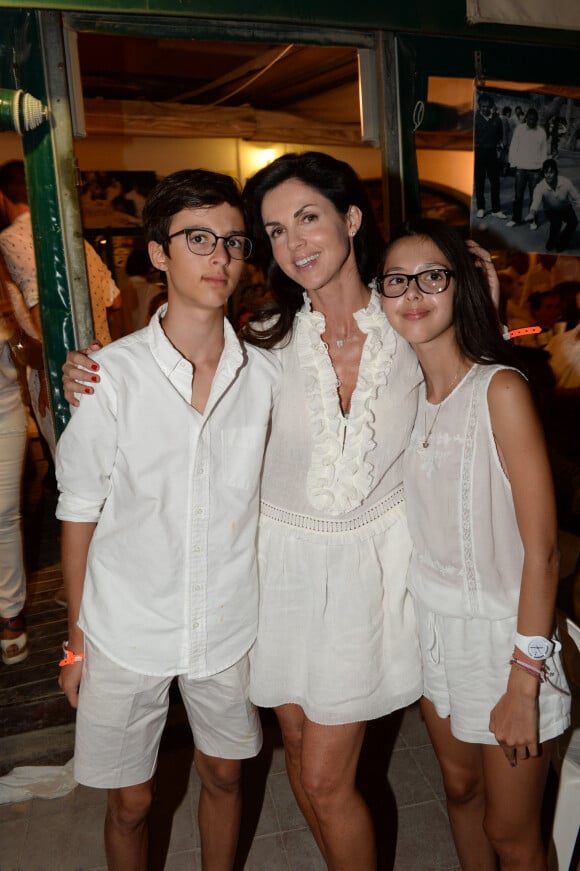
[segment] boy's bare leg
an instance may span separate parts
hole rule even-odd
[[[105,847],[109,871],[146,871],[148,855],[148,839],[147,820],[153,796],[153,780],[140,784],[108,791],[108,804],[105,822]]]
[[[240,824],[242,800],[241,781],[242,760],[230,760],[206,755],[196,748],[194,755],[194,759],[202,784],[199,803],[198,816],[201,842],[202,864],[204,871],[225,871],[232,868],[237,848]]]

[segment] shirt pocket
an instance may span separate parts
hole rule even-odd
[[[249,426],[229,427],[222,430],[221,435],[222,459],[221,467],[225,483],[233,487],[250,491],[259,487],[267,429],[265,425],[261,426]]]

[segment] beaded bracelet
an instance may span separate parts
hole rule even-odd
[[[75,664],[75,663],[84,661],[85,657],[84,653],[77,653],[72,651],[68,649],[69,642],[65,641],[62,646],[64,657],[63,659],[59,661],[59,667],[62,667]]]
[[[514,654],[508,664],[516,666],[533,676],[541,683],[545,683],[545,666],[543,665],[538,667],[518,659]]]

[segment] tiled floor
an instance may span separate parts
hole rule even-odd
[[[375,778],[375,789],[368,780],[363,785],[372,797],[378,823],[379,842],[383,843],[381,868],[399,871],[448,871],[459,868],[448,825],[437,764],[416,705],[405,712],[397,735],[398,717],[377,722],[370,733],[365,770]],[[104,814],[104,792],[80,786],[61,799],[38,799],[0,806],[0,868],[4,871],[105,871],[102,829]],[[265,745],[259,757],[248,764],[245,773],[245,803],[239,867],[251,871],[322,871],[325,867],[291,793],[284,766],[278,731],[272,718],[264,716]],[[192,748],[185,735],[178,708],[175,725],[170,726],[159,760],[158,788],[151,820],[151,871],[195,871],[201,869],[198,832],[195,820],[199,781],[192,763]],[[47,740],[53,740],[60,756],[71,734],[71,726],[46,730]],[[394,740],[390,761],[385,759]],[[388,764],[388,781],[382,766]]]

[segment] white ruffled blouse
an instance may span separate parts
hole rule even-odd
[[[274,351],[283,364],[282,389],[274,415],[265,461],[262,490],[263,502],[284,511],[317,517],[356,516],[381,500],[402,481],[401,460],[415,419],[418,386],[422,379],[415,356],[405,342],[392,330],[382,310],[379,295],[372,293],[367,307],[353,314],[357,324],[366,337],[362,353],[358,379],[348,416],[341,413],[336,374],[322,336],[325,329],[325,317],[321,312],[313,311],[306,293],[303,308],[297,314],[290,340]]]

